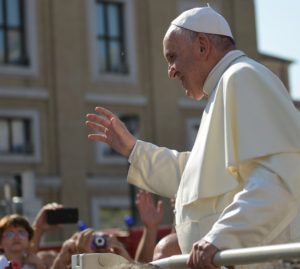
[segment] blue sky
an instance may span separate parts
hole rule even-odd
[[[289,78],[292,97],[297,100],[300,100],[300,24],[300,0],[255,0],[256,14],[256,19],[258,42],[259,51],[268,54],[288,59],[294,61],[289,70]]]

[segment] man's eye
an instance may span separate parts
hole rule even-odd
[[[176,57],[174,56],[172,56],[168,58],[168,63],[172,65],[172,63],[173,65],[176,59]]]

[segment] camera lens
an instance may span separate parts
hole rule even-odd
[[[92,244],[92,248],[94,249],[105,248],[106,246],[106,236],[102,235],[94,235],[94,236]]]

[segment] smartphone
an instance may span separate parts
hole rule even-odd
[[[77,223],[79,218],[78,209],[79,208],[57,208],[59,209],[50,210],[52,209],[46,210],[46,220],[48,224],[66,224]]]

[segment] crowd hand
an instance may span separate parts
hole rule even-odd
[[[72,237],[64,241],[60,251],[56,257],[51,268],[55,269],[62,268],[67,268],[67,267],[71,262],[71,256],[77,253],[76,240]]]
[[[62,205],[55,203],[49,203],[42,207],[35,218],[33,222],[32,227],[34,230],[34,235],[30,243],[30,248],[32,252],[37,253],[40,244],[40,240],[42,237],[43,233],[49,230],[59,228],[63,226],[61,225],[50,225],[47,223],[46,212],[48,210],[55,210],[63,207]]]
[[[36,269],[45,269],[45,266],[43,262],[35,253],[31,252],[24,254],[24,259],[23,264],[33,265]]]
[[[133,259],[132,259],[122,243],[118,240],[116,236],[112,234],[109,234],[107,240],[107,246],[104,252],[107,252],[116,254],[121,256],[130,261],[133,261]]]
[[[138,209],[141,219],[145,226],[150,229],[157,229],[159,225],[160,225],[163,219],[163,214],[164,212],[163,207],[163,203],[160,199],[157,203],[157,205],[154,203],[152,194],[145,191],[140,190],[137,195],[136,198],[136,205]]]
[[[38,230],[43,232],[49,230],[62,227],[63,226],[58,224],[54,225],[51,225],[47,223],[46,216],[46,211],[49,210],[55,210],[59,208],[63,208],[63,205],[55,203],[49,203],[42,207],[40,211],[38,213],[34,221],[32,226],[33,226],[35,230]]]
[[[91,229],[86,229],[86,230],[79,232],[74,233],[71,238],[70,238],[64,242],[59,253],[55,259],[51,268],[52,269],[56,269],[67,268],[70,264],[72,255],[84,253],[88,253],[92,252],[91,246],[93,235],[93,230]]]
[[[115,150],[124,156],[128,158],[136,142],[136,138],[130,133],[124,123],[115,115],[110,111],[102,107],[96,107],[95,110],[97,114],[86,114],[87,121],[86,122],[86,126],[96,131],[96,133],[87,135],[90,140],[103,142],[107,144]]]
[[[77,254],[78,253],[91,253],[95,251],[92,248],[92,243],[94,235],[94,230],[90,229],[86,229],[76,234],[74,238],[76,243]]]
[[[189,257],[187,263],[188,267],[192,269],[197,269],[201,268],[214,269],[219,268],[213,264],[213,258],[215,254],[220,250],[212,244],[204,240],[201,240],[195,243],[194,243]]]

